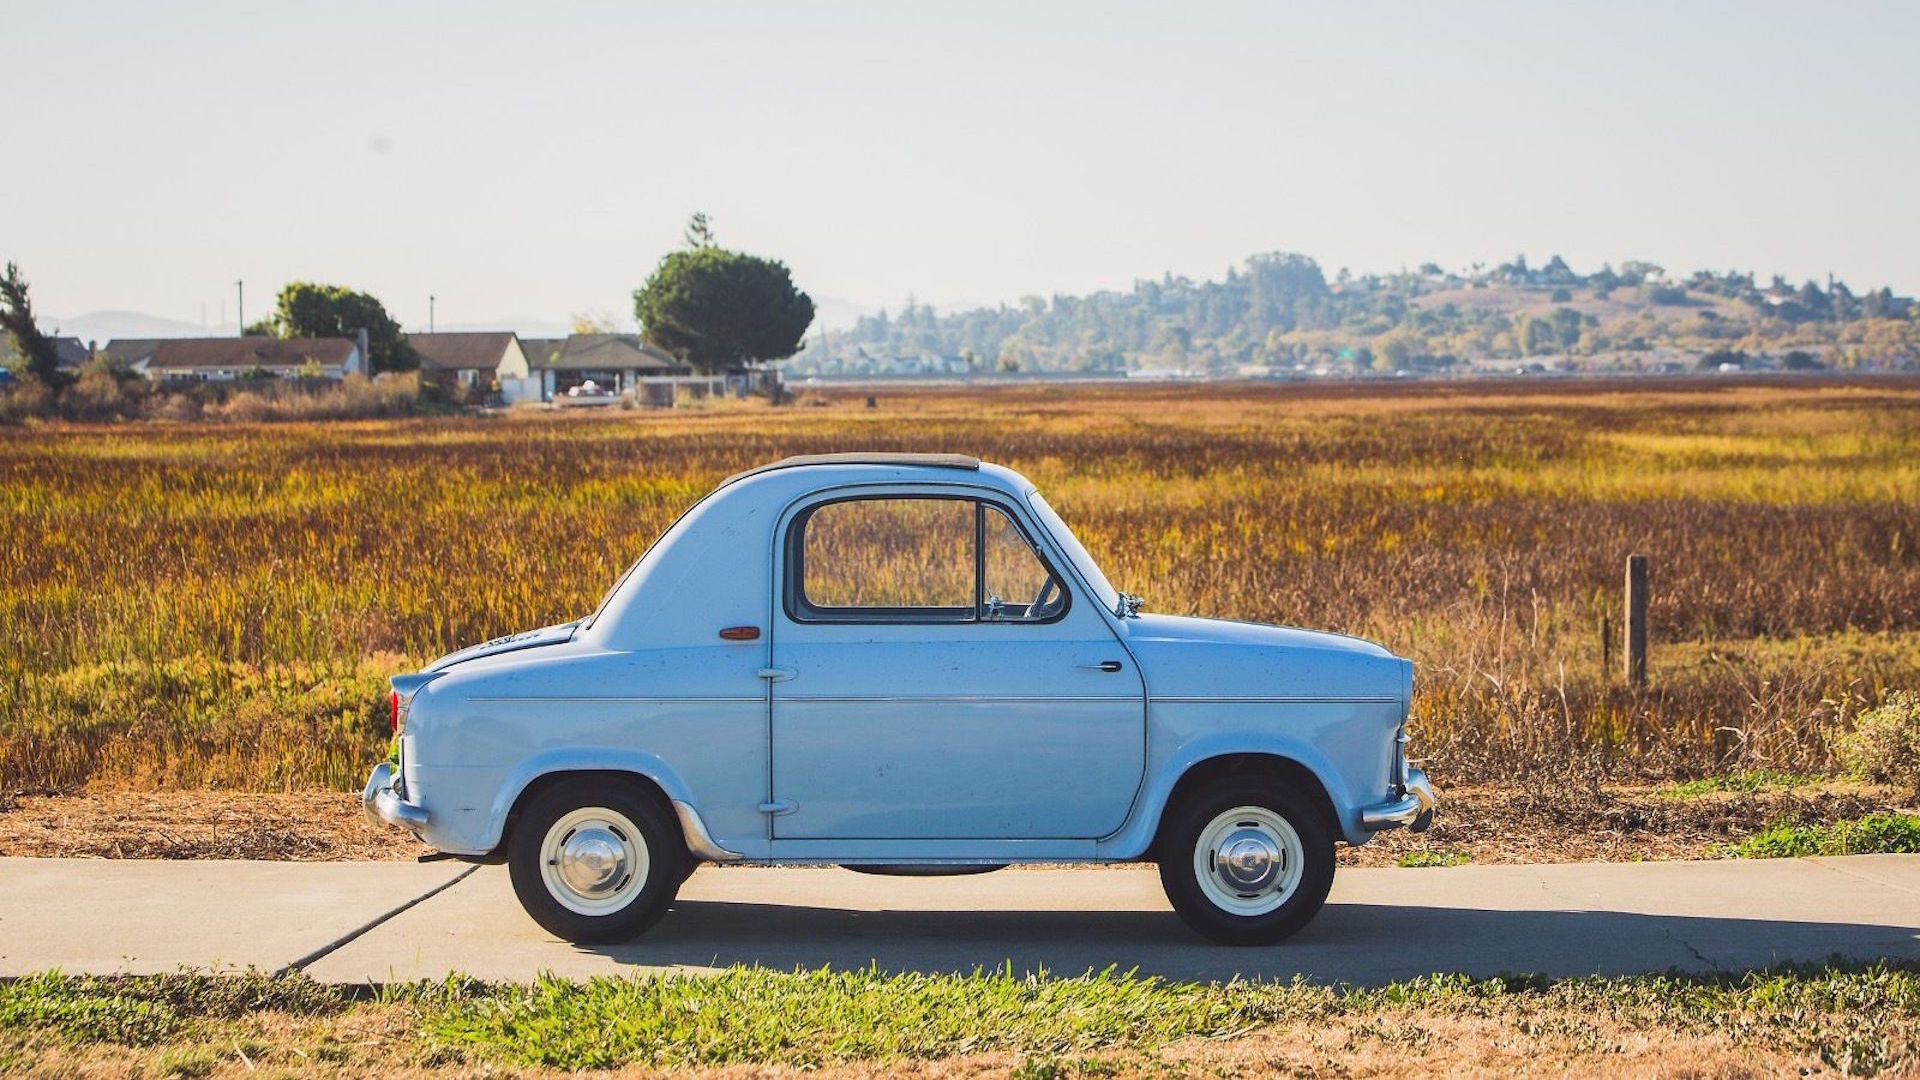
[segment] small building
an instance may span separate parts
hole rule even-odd
[[[556,341],[536,340],[534,352],[528,355],[530,370],[541,378],[541,399],[550,401],[568,397],[571,390],[584,389],[589,382],[600,395],[616,398],[631,392],[645,404],[672,405],[673,397],[672,383],[658,381],[688,374],[686,368],[670,355],[641,341],[637,335],[615,334],[578,334]]]
[[[359,342],[345,338],[281,339],[261,336],[175,339],[158,342],[146,360],[144,374],[155,381],[222,381],[266,375],[287,378],[307,376],[336,380],[355,374],[368,375],[367,359]]]
[[[152,338],[112,339],[100,350],[100,354],[110,365],[137,373],[145,374],[155,352],[166,339]]]
[[[52,341],[58,360],[58,369],[71,373],[78,372],[93,359],[92,350],[88,343],[76,337],[53,337]],[[0,364],[13,365],[21,363],[23,359],[17,355],[11,334],[0,333]]]
[[[484,394],[497,391],[509,404],[524,400],[539,400],[538,385],[530,382],[528,358],[517,335],[511,332],[450,332],[408,335],[408,342],[419,356],[422,379],[436,383],[447,389],[458,387]]]

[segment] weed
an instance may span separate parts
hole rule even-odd
[[[1881,705],[1856,717],[1853,731],[1835,741],[1836,756],[1855,774],[1865,779],[1899,785],[1920,796],[1920,693],[1902,691],[1890,694]]]
[[[1884,813],[1827,825],[1776,824],[1751,837],[1725,847],[1724,854],[1740,858],[1768,858],[1885,853],[1920,853],[1920,815]]]
[[[1810,786],[1819,782],[1819,778],[1811,775],[1763,769],[1738,771],[1701,778],[1671,785],[1660,792],[1664,797],[1686,799],[1721,793],[1753,793],[1765,790],[1783,789],[1788,790]]]
[[[1471,858],[1466,852],[1417,849],[1403,853],[1396,861],[1396,865],[1405,868],[1447,867],[1465,865],[1471,862]]]

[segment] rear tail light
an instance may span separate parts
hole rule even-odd
[[[390,692],[390,734],[397,734],[400,728],[401,716],[401,694],[396,690]]]

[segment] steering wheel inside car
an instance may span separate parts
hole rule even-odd
[[[1028,609],[1028,618],[1033,619],[1044,619],[1056,614],[1059,604],[1064,598],[1057,578],[1049,576],[1041,589]]]

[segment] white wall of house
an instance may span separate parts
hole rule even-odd
[[[504,391],[509,379],[526,379],[530,373],[529,363],[519,340],[517,336],[509,338],[508,346],[497,368],[495,373]]]

